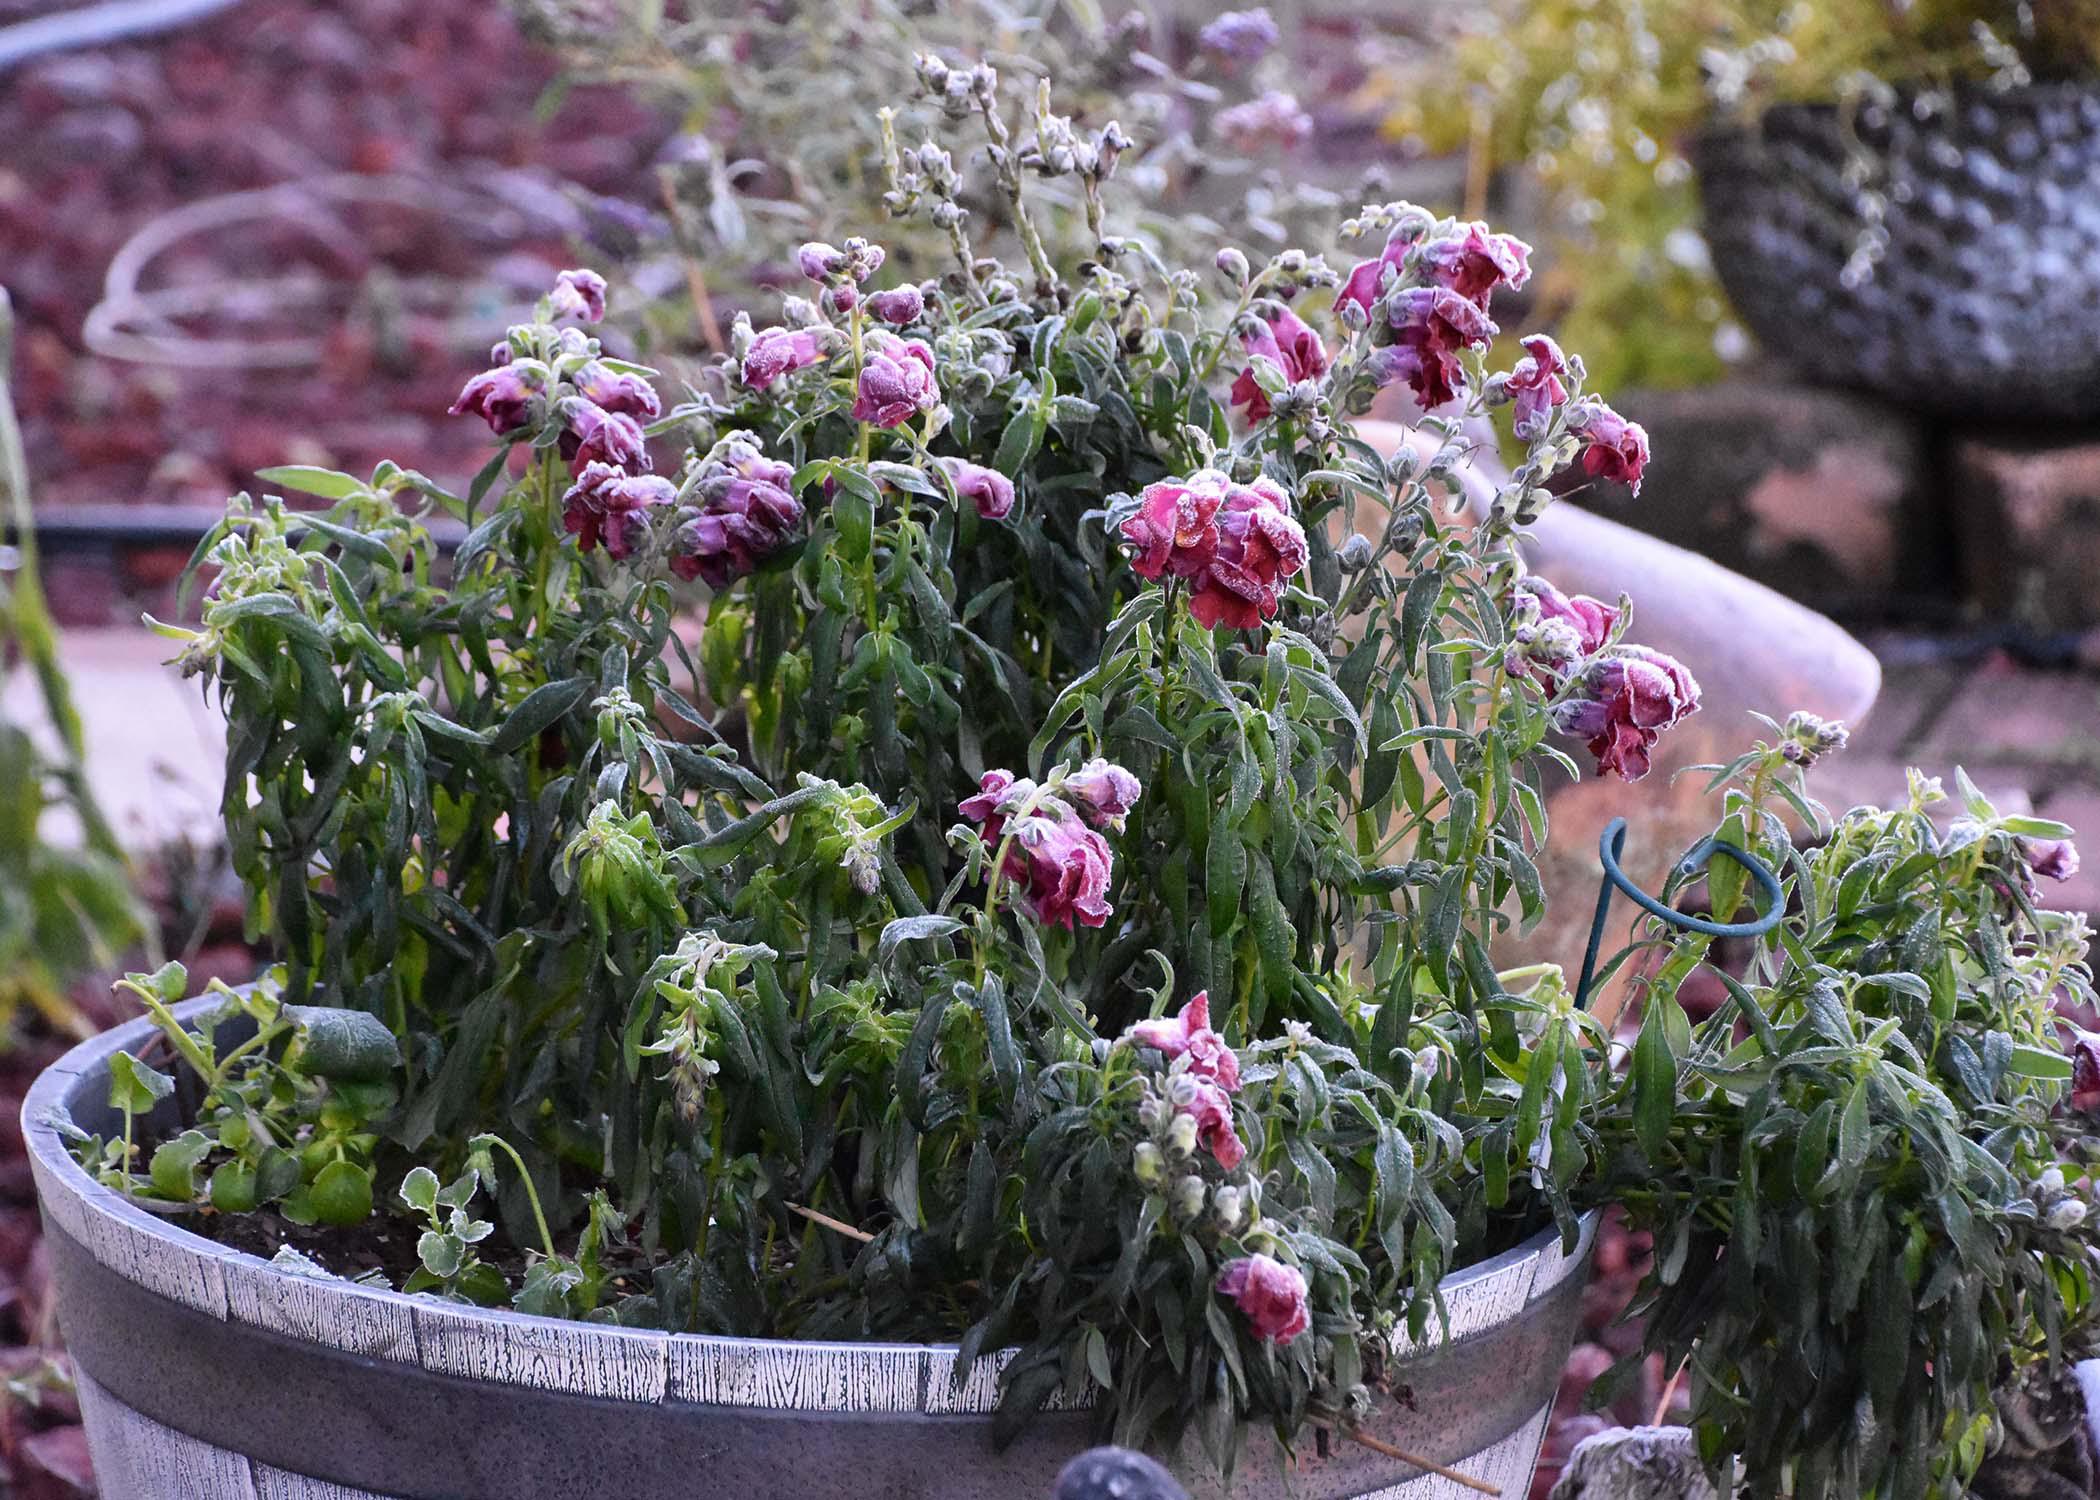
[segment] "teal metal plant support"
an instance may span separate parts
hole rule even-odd
[[[1725,855],[1747,871],[1765,895],[1765,911],[1753,921],[1724,923],[1680,912],[1644,892],[1624,873],[1619,861],[1627,836],[1627,821],[1621,816],[1607,825],[1600,840],[1600,855],[1604,871],[1589,940],[1575,996],[1576,1008],[1586,1010],[1615,886],[1646,911],[1677,928],[1716,937],[1756,937],[1773,929],[1785,916],[1785,899],[1777,874],[1755,856],[1730,843],[1709,836],[1695,845],[1678,865],[1679,873],[1688,877],[1703,869],[1715,854]]]

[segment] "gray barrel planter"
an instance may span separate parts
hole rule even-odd
[[[141,1020],[77,1047],[38,1079],[24,1104],[24,1127],[40,1196],[63,1332],[73,1355],[89,1443],[106,1500],[680,1500],[1047,1500],[1057,1469],[1090,1442],[1085,1411],[1049,1411],[1002,1453],[988,1439],[999,1361],[985,1358],[957,1388],[953,1347],[765,1341],[647,1332],[472,1308],[294,1273],[179,1229],[97,1184],[73,1162],[53,1120],[108,1134],[106,1058],[147,1044],[153,1029]],[[1526,1492],[1578,1311],[1594,1225],[1572,1256],[1550,1232],[1446,1280],[1452,1336],[1405,1352],[1406,1401],[1388,1401],[1371,1431],[1393,1445],[1464,1472],[1517,1500]],[[1341,1439],[1286,1466],[1272,1439],[1253,1438],[1230,1495],[1240,1500],[1422,1500],[1469,1493],[1449,1480]],[[1197,1500],[1222,1500],[1227,1492],[1198,1460],[1182,1464]]]
[[[1998,90],[1903,93],[1888,101],[1773,106],[1753,126],[1707,133],[1694,152],[1714,267],[1738,312],[1767,349],[1822,382],[1868,389],[1912,407],[1955,414],[2078,419],[2100,418],[2100,84],[2065,82]]]

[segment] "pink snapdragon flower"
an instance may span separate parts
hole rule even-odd
[[[1238,375],[1230,389],[1230,404],[1242,407],[1249,422],[1259,422],[1269,416],[1272,405],[1255,378],[1251,363],[1258,358],[1269,362],[1282,373],[1287,383],[1318,379],[1328,368],[1329,356],[1320,335],[1288,308],[1281,308],[1264,318],[1259,329],[1242,335],[1242,344],[1251,361]]]
[[[788,487],[794,471],[788,464],[766,458],[754,442],[740,435],[720,446],[702,465],[693,490],[699,503],[682,511],[675,537],[671,569],[685,579],[699,578],[717,590],[746,575],[794,539],[802,522],[803,508]]]
[[[607,285],[605,278],[595,271],[580,268],[560,272],[550,299],[552,316],[556,319],[568,319],[595,324],[605,316]]]
[[[1520,440],[1529,441],[1546,433],[1553,410],[1566,402],[1569,394],[1561,378],[1569,370],[1564,354],[1551,336],[1535,334],[1524,337],[1521,342],[1526,352],[1500,384],[1502,391],[1514,400],[1514,432]]]
[[[1277,615],[1282,585],[1305,567],[1310,552],[1303,529],[1289,512],[1287,497],[1277,484],[1263,476],[1249,485],[1231,487],[1216,518],[1217,540],[1210,564],[1194,579],[1189,601],[1192,616],[1207,628],[1253,629]]]
[[[1588,656],[1602,649],[1607,643],[1621,616],[1621,609],[1586,595],[1568,596],[1539,574],[1529,574],[1515,584],[1516,591],[1536,601],[1541,622],[1562,622],[1571,627],[1577,636],[1579,655]]]
[[[1700,708],[1699,686],[1682,664],[1667,655],[1636,645],[1625,645],[1593,664],[1584,677],[1580,696],[1555,707],[1556,724],[1564,731],[1585,738],[1601,774],[1612,772],[1631,782],[1645,776],[1651,767],[1651,751],[1660,735]]]
[[[980,824],[980,836],[995,853],[1005,847],[1001,876],[1022,889],[1024,909],[1040,924],[1066,927],[1104,925],[1112,909],[1105,898],[1113,873],[1112,854],[1105,840],[1067,800],[1025,778],[1018,779],[1006,770],[991,770],[981,776],[979,792],[958,804],[961,815]]]
[[[1062,780],[1062,790],[1086,820],[1098,826],[1122,832],[1125,818],[1141,795],[1142,786],[1138,778],[1126,769],[1096,756]]]
[[[1138,513],[1123,523],[1122,537],[1134,547],[1133,566],[1140,575],[1154,581],[1169,575],[1191,580],[1190,611],[1205,628],[1253,629],[1278,613],[1281,585],[1305,566],[1309,553],[1304,532],[1289,510],[1288,496],[1266,476],[1241,486],[1218,471],[1206,469],[1184,479],[1161,481],[1144,489]]]
[[[632,471],[647,471],[651,466],[642,429],[634,418],[624,413],[612,412],[581,396],[564,403],[565,428],[559,440],[560,453],[571,462],[572,473],[580,475],[590,463],[601,463]]]
[[[450,415],[472,414],[483,419],[494,433],[501,436],[531,425],[537,404],[546,396],[552,373],[539,361],[519,358],[470,378],[449,410]]]
[[[2081,867],[2080,855],[2075,843],[2069,839],[2023,838],[2017,840],[2020,857],[2034,875],[2058,882],[2068,881],[2078,874]]]
[[[1443,237],[1424,244],[1419,263],[1430,280],[1487,309],[1494,291],[1501,287],[1520,288],[1529,280],[1531,246],[1511,236],[1491,232],[1484,223],[1466,224],[1463,234]]]
[[[853,419],[885,428],[894,428],[939,404],[933,349],[921,340],[906,340],[879,329],[865,335],[865,357],[852,410]]]
[[[2072,1065],[2068,1102],[2071,1108],[2086,1115],[2100,1115],[2100,1034],[2075,1028],[2069,1049]]]
[[[1124,1038],[1134,1044],[1154,1048],[1171,1060],[1187,1055],[1189,1073],[1210,1082],[1229,1094],[1237,1092],[1241,1082],[1238,1056],[1210,1025],[1207,991],[1194,995],[1174,1018],[1162,1017],[1135,1023],[1125,1031]]]
[[[630,372],[615,371],[594,359],[575,374],[574,381],[578,393],[596,405],[608,411],[628,415],[642,422],[654,421],[661,413],[661,403],[655,389],[644,377]]]
[[[1345,305],[1353,304],[1360,309],[1366,320],[1372,317],[1387,272],[1400,273],[1409,252],[1417,241],[1418,233],[1412,224],[1403,223],[1392,230],[1379,256],[1358,263],[1352,268],[1336,298],[1337,315]]]
[[[868,310],[882,322],[899,327],[909,326],[919,320],[924,310],[924,295],[917,286],[908,285],[872,293],[866,300]]]
[[[1395,343],[1383,352],[1379,373],[1384,378],[1406,380],[1424,411],[1434,411],[1455,398],[1465,385],[1465,373],[1457,355],[1466,348],[1485,348],[1499,331],[1482,308],[1452,289],[1440,286],[1411,287],[1394,295],[1388,303],[1390,321],[1395,333]]]
[[[741,367],[741,377],[745,386],[763,391],[783,376],[821,362],[826,357],[823,334],[817,329],[790,330],[784,327],[773,327],[759,333],[748,348]]]
[[[1012,510],[1015,498],[1013,481],[999,471],[955,457],[940,457],[933,461],[948,478],[959,497],[973,502],[980,517],[989,520],[1003,520]]]
[[[605,462],[589,462],[564,498],[563,515],[565,529],[577,537],[579,549],[588,553],[602,542],[608,554],[618,560],[627,560],[647,528],[647,511],[673,502],[676,488],[664,478],[652,475],[633,475]]]
[[[1236,1170],[1245,1159],[1246,1149],[1237,1132],[1230,1097],[1221,1085],[1207,1080],[1191,1078],[1192,1086],[1185,1112],[1195,1121],[1198,1145],[1209,1151],[1219,1166],[1228,1171]]]
[[[1647,433],[1639,424],[1630,422],[1602,403],[1585,400],[1569,415],[1568,427],[1588,442],[1581,459],[1587,475],[1625,482],[1637,496],[1650,456]]]
[[[1301,1271],[1263,1254],[1233,1260],[1224,1268],[1217,1283],[1218,1291],[1233,1299],[1257,1336],[1266,1341],[1279,1344],[1290,1342],[1310,1328],[1309,1287]]]

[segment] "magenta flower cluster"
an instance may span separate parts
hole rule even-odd
[[[1601,774],[1611,772],[1630,782],[1647,775],[1658,738],[1700,708],[1700,689],[1688,670],[1672,657],[1641,645],[1610,643],[1621,611],[1587,596],[1568,596],[1535,574],[1520,581],[1517,591],[1535,603],[1537,617],[1518,626],[1524,670],[1536,670],[1549,691],[1560,696],[1552,711],[1558,729],[1585,740]]]
[[[1122,1035],[1125,1042],[1159,1051],[1175,1069],[1174,1085],[1167,1094],[1177,1113],[1192,1117],[1197,1141],[1225,1171],[1236,1170],[1245,1159],[1245,1147],[1237,1132],[1230,1098],[1240,1087],[1240,1065],[1235,1051],[1210,1027],[1208,992],[1198,992],[1174,1018],[1162,1018],[1135,1023]]]
[[[1242,409],[1249,422],[1258,422],[1269,417],[1272,405],[1257,381],[1251,362],[1262,359],[1279,371],[1288,384],[1319,379],[1329,368],[1329,354],[1319,334],[1289,309],[1278,305],[1261,316],[1258,328],[1242,335],[1242,345],[1251,363],[1238,374],[1230,390],[1230,403]]]
[[[682,510],[673,537],[672,570],[688,580],[697,578],[717,590],[750,573],[799,534],[804,510],[789,488],[794,473],[788,464],[766,458],[753,440],[739,433],[725,440],[703,461],[693,479],[692,490],[696,503]]]
[[[1266,477],[1241,485],[1218,470],[1203,470],[1184,479],[1163,481],[1145,487],[1137,514],[1124,521],[1120,533],[1133,550],[1133,566],[1142,577],[1155,582],[1171,577],[1188,581],[1190,613],[1207,628],[1253,629],[1278,614],[1282,586],[1306,566],[1309,544],[1282,488]]]
[[[989,770],[981,777],[979,793],[958,805],[962,816],[978,823],[983,841],[1004,858],[998,874],[1022,892],[1023,905],[1031,917],[1044,926],[1103,927],[1112,910],[1107,899],[1114,859],[1101,828],[1118,829],[1142,791],[1136,776],[1099,758],[1076,771],[1042,785],[1004,770]]]

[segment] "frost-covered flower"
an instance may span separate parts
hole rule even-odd
[[[1282,373],[1287,383],[1318,379],[1328,369],[1328,352],[1318,333],[1289,309],[1279,307],[1263,318],[1258,330],[1243,334],[1241,342],[1251,361],[1238,375],[1230,389],[1230,403],[1243,408],[1249,422],[1262,421],[1271,413],[1271,403],[1256,379],[1251,363],[1257,359],[1266,360]]]
[[[1208,992],[1198,992],[1174,1018],[1163,1017],[1135,1023],[1124,1032],[1124,1039],[1159,1051],[1170,1060],[1185,1056],[1189,1057],[1188,1072],[1217,1085],[1230,1095],[1240,1087],[1240,1070],[1237,1055],[1210,1026]]]
[[[1382,380],[1404,379],[1425,411],[1434,411],[1455,398],[1465,385],[1465,373],[1457,355],[1466,348],[1485,348],[1499,330],[1479,305],[1445,286],[1411,287],[1393,294],[1386,305],[1395,343],[1383,351],[1378,374]]]
[[[556,319],[573,319],[580,322],[595,323],[601,321],[605,314],[607,286],[605,278],[595,271],[579,268],[560,272],[550,299],[551,315]]]
[[[532,424],[536,407],[548,390],[552,372],[538,360],[518,359],[479,374],[468,381],[449,410],[450,415],[472,414],[483,419],[495,434],[504,435]]]
[[[1528,441],[1546,433],[1553,410],[1568,401],[1568,392],[1561,378],[1569,369],[1563,352],[1550,336],[1533,333],[1520,341],[1527,352],[1500,383],[1500,392],[1514,401],[1514,432],[1519,439]]]
[[[1287,150],[1303,144],[1312,134],[1313,121],[1294,95],[1278,90],[1267,90],[1258,97],[1220,111],[1215,120],[1216,130],[1222,140],[1240,152],[1254,153],[1269,149]]]
[[[1280,29],[1266,6],[1248,10],[1222,12],[1202,28],[1198,35],[1198,45],[1205,51],[1231,64],[1244,67],[1259,61],[1280,42]]]
[[[853,419],[892,429],[939,404],[940,394],[935,380],[934,350],[921,340],[901,338],[877,329],[866,335],[866,349],[852,412]]]
[[[2018,842],[2020,855],[2029,870],[2038,876],[2059,882],[2068,881],[2078,873],[2081,866],[2079,852],[2074,842],[2068,839],[2022,838]]]
[[[642,429],[634,418],[624,413],[609,411],[586,398],[576,397],[564,402],[565,427],[558,442],[561,454],[571,462],[572,473],[580,475],[589,463],[602,463],[632,471],[647,471],[651,466]]]
[[[1106,842],[1068,802],[1005,770],[991,770],[981,776],[979,792],[958,805],[963,817],[980,822],[980,837],[996,853],[1005,848],[1001,877],[1022,888],[1024,909],[1039,923],[1067,927],[1104,925],[1112,909],[1105,898],[1112,875],[1112,855]]]
[[[1789,716],[1784,726],[1780,750],[1783,760],[1805,767],[1812,766],[1828,754],[1843,750],[1849,741],[1849,733],[1845,725],[1836,721],[1826,721],[1808,712],[1797,712]]]
[[[2069,1050],[2072,1066],[2068,1102],[2074,1110],[2087,1115],[2100,1115],[2100,1034],[2080,1029],[2072,1032]]]
[[[1477,222],[1465,226],[1464,233],[1432,240],[1423,246],[1418,261],[1429,279],[1486,309],[1495,290],[1503,286],[1519,289],[1529,278],[1530,246],[1512,236],[1490,232],[1486,225]]]
[[[740,373],[744,384],[754,389],[768,389],[778,378],[823,361],[826,352],[822,332],[812,328],[790,330],[784,327],[774,327],[763,331],[754,338],[743,359]]]
[[[1667,655],[1636,645],[1626,645],[1594,663],[1584,676],[1579,695],[1555,708],[1556,723],[1563,731],[1585,738],[1601,774],[1612,771],[1628,781],[1640,779],[1650,770],[1652,749],[1660,735],[1693,713],[1700,705],[1699,686],[1682,664]]]
[[[653,421],[662,413],[660,400],[652,385],[643,377],[635,373],[613,370],[598,361],[591,361],[576,373],[574,381],[578,393],[605,410],[628,415],[644,422]]]
[[[1230,1098],[1223,1086],[1205,1079],[1192,1079],[1195,1085],[1186,1113],[1195,1120],[1198,1143],[1210,1153],[1218,1165],[1228,1171],[1236,1169],[1245,1159],[1245,1147],[1237,1132]]]
[[[872,293],[867,299],[868,310],[880,321],[899,327],[909,326],[919,320],[924,311],[924,296],[918,287],[908,285]]]
[[[1259,1254],[1235,1260],[1225,1267],[1216,1285],[1220,1293],[1232,1298],[1258,1338],[1274,1343],[1289,1343],[1310,1327],[1309,1287],[1302,1272],[1267,1255]]]
[[[674,536],[673,571],[685,579],[699,578],[716,590],[747,574],[793,539],[802,522],[803,509],[788,487],[794,471],[788,464],[767,458],[750,438],[738,434],[717,447],[702,465],[693,489],[698,503],[683,510]]]
[[[1355,305],[1367,321],[1371,317],[1384,289],[1388,272],[1398,275],[1418,237],[1417,226],[1412,219],[1394,226],[1379,256],[1358,263],[1352,268],[1336,298],[1337,313],[1346,305]]]
[[[1530,574],[1519,580],[1515,586],[1517,593],[1534,601],[1540,623],[1563,623],[1573,630],[1577,657],[1588,656],[1603,648],[1621,616],[1621,609],[1585,595],[1568,596],[1540,575]]]
[[[1142,786],[1138,778],[1126,769],[1097,756],[1063,779],[1061,789],[1089,822],[1118,831],[1122,830],[1126,816],[1141,795]]]
[[[1305,567],[1309,553],[1306,535],[1289,510],[1288,498],[1276,483],[1264,477],[1248,485],[1233,485],[1216,517],[1217,538],[1209,564],[1193,579],[1189,602],[1192,616],[1207,628],[1254,629],[1278,613],[1281,586]]]
[[[1650,455],[1647,434],[1639,424],[1630,422],[1605,404],[1586,400],[1577,404],[1568,421],[1569,429],[1585,438],[1587,445],[1582,455],[1583,468],[1588,475],[1627,483],[1637,496]]]
[[[1215,522],[1232,482],[1223,472],[1207,468],[1185,478],[1160,481],[1147,486],[1141,494],[1139,512],[1122,523],[1122,536],[1136,549],[1131,563],[1140,576],[1155,582],[1166,576],[1190,577],[1203,570],[1214,557],[1219,536]]]
[[[991,520],[1003,520],[1011,511],[1016,497],[1013,482],[999,471],[955,457],[940,457],[933,461],[947,476],[959,497],[973,502],[980,517]]]
[[[588,553],[602,542],[608,554],[618,560],[628,559],[647,526],[646,513],[653,508],[673,503],[676,487],[657,475],[631,475],[621,468],[602,462],[590,462],[564,497],[563,518],[565,529],[577,537],[579,549]]]

